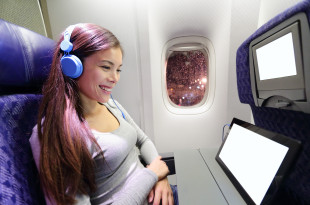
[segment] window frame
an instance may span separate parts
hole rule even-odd
[[[162,57],[162,67],[162,95],[165,107],[170,112],[174,114],[184,115],[199,114],[203,113],[210,109],[212,105],[214,100],[215,86],[215,54],[213,46],[210,40],[204,37],[198,36],[186,36],[184,37],[180,37],[174,38],[168,41],[163,48]],[[209,62],[207,73],[208,87],[205,91],[204,96],[200,103],[192,106],[179,106],[175,104],[170,100],[167,88],[167,82],[166,75],[168,58],[172,53],[174,51],[190,51],[192,50],[199,50],[203,52],[208,58],[208,64]]]

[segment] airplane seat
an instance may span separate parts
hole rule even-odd
[[[236,62],[237,83],[239,98],[242,103],[249,104],[251,108],[255,123],[258,126],[287,136],[301,141],[302,147],[300,154],[296,162],[293,166],[288,176],[279,190],[276,200],[277,204],[310,204],[310,153],[310,114],[295,111],[264,107],[256,107],[254,101],[251,88],[251,84],[249,58],[249,45],[252,40],[271,29],[281,22],[297,13],[304,12],[306,15],[309,22],[310,17],[310,1],[302,1],[278,15],[262,26],[240,45],[237,51]]]
[[[37,121],[37,113],[39,102],[41,98],[40,92],[42,85],[48,74],[49,68],[52,61],[52,52],[55,45],[54,41],[41,35],[29,30],[0,19],[0,66],[1,70],[0,77],[0,204],[30,204],[28,205],[45,204],[44,196],[40,188],[40,184],[37,170],[33,158],[29,142],[32,130]]]

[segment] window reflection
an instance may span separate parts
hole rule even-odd
[[[208,89],[208,80],[207,76],[208,66],[208,56],[204,50],[193,50],[189,51],[174,51],[169,57],[167,63],[166,75],[167,89],[169,98],[172,103],[178,106],[194,106],[201,103],[207,93]]]

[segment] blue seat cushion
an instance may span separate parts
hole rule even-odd
[[[38,108],[41,95],[28,94],[26,95],[12,95],[2,96],[0,99],[0,191],[0,204],[11,205],[20,205],[25,204],[34,205],[45,204],[44,198],[40,186],[39,177],[33,158],[29,142],[33,127],[36,124]]]

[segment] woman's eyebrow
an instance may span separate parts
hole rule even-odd
[[[114,65],[114,63],[108,60],[101,60],[100,63],[102,63],[106,62],[110,64],[110,65]]]
[[[106,60],[102,60],[98,63],[104,63],[104,62],[108,63],[112,66],[114,66],[114,63],[112,61]],[[123,65],[121,64],[118,66],[121,67]]]

